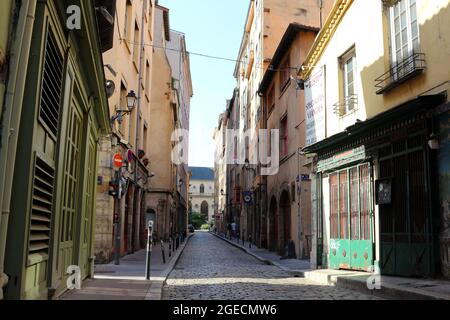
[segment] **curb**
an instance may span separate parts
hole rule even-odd
[[[272,265],[277,267],[282,270],[291,274],[292,276],[297,277],[305,277],[305,272],[309,270],[293,270],[282,265],[272,260],[269,260],[261,257],[245,247],[241,245],[223,237],[214,233],[211,232],[209,233],[226,242],[227,242],[235,247],[240,249],[260,261],[268,265]]]
[[[186,240],[179,248],[172,259],[170,261],[165,269],[162,273],[158,280],[152,280],[150,287],[147,292],[146,296],[144,300],[162,300],[163,288],[166,283],[167,279],[173,270],[175,266],[178,262],[186,246],[191,238],[195,234],[189,234]]]
[[[263,258],[241,245],[214,233],[209,233],[252,256],[258,260],[269,265],[275,266],[289,273],[294,276],[305,278],[318,283],[335,287],[354,290],[364,294],[376,296],[376,297],[400,300],[449,300],[450,297],[437,293],[425,292],[419,289],[408,288],[409,290],[391,284],[387,284],[382,282],[381,289],[377,290],[377,289],[372,290],[367,287],[367,279],[373,274],[359,275],[359,279],[357,279],[358,275],[352,275],[344,274],[342,271],[336,270],[334,274],[320,274],[321,270],[292,270],[281,265],[274,261]]]
[[[332,282],[335,282],[335,286],[341,288],[351,289],[368,295],[372,295],[377,297],[398,300],[449,300],[450,297],[437,293],[425,292],[419,289],[411,288],[407,290],[396,285],[389,284],[383,283],[382,278],[381,279],[381,288],[372,290],[367,287],[367,283],[366,281],[368,277],[363,277],[360,279],[352,279],[351,277],[339,276],[332,280]]]

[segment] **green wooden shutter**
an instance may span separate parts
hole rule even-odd
[[[40,255],[44,259],[48,259],[51,222],[53,205],[54,183],[54,176],[55,172],[54,168],[49,165],[38,155],[36,155],[35,160],[33,180],[33,185],[32,202],[28,252],[29,256],[29,261],[33,261],[30,256]]]
[[[60,50],[58,48],[53,31],[49,29],[47,37],[43,74],[42,87],[40,105],[39,118],[46,129],[53,137],[56,140],[58,129],[60,109],[60,104],[62,87],[63,57]]]

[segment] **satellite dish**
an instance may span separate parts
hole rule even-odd
[[[106,91],[108,99],[109,97],[110,99],[112,95],[113,95],[115,91],[115,87],[116,87],[114,82],[111,80],[107,80],[106,83]]]

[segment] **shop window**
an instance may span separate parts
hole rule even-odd
[[[329,176],[330,193],[330,235],[332,239],[371,240],[371,214],[372,210],[371,201],[370,172],[370,167],[368,163],[362,165],[342,170],[334,173]]]

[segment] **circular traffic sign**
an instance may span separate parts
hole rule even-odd
[[[118,153],[114,155],[113,159],[113,163],[116,168],[121,168],[123,165],[123,158],[121,154],[119,153]]]

